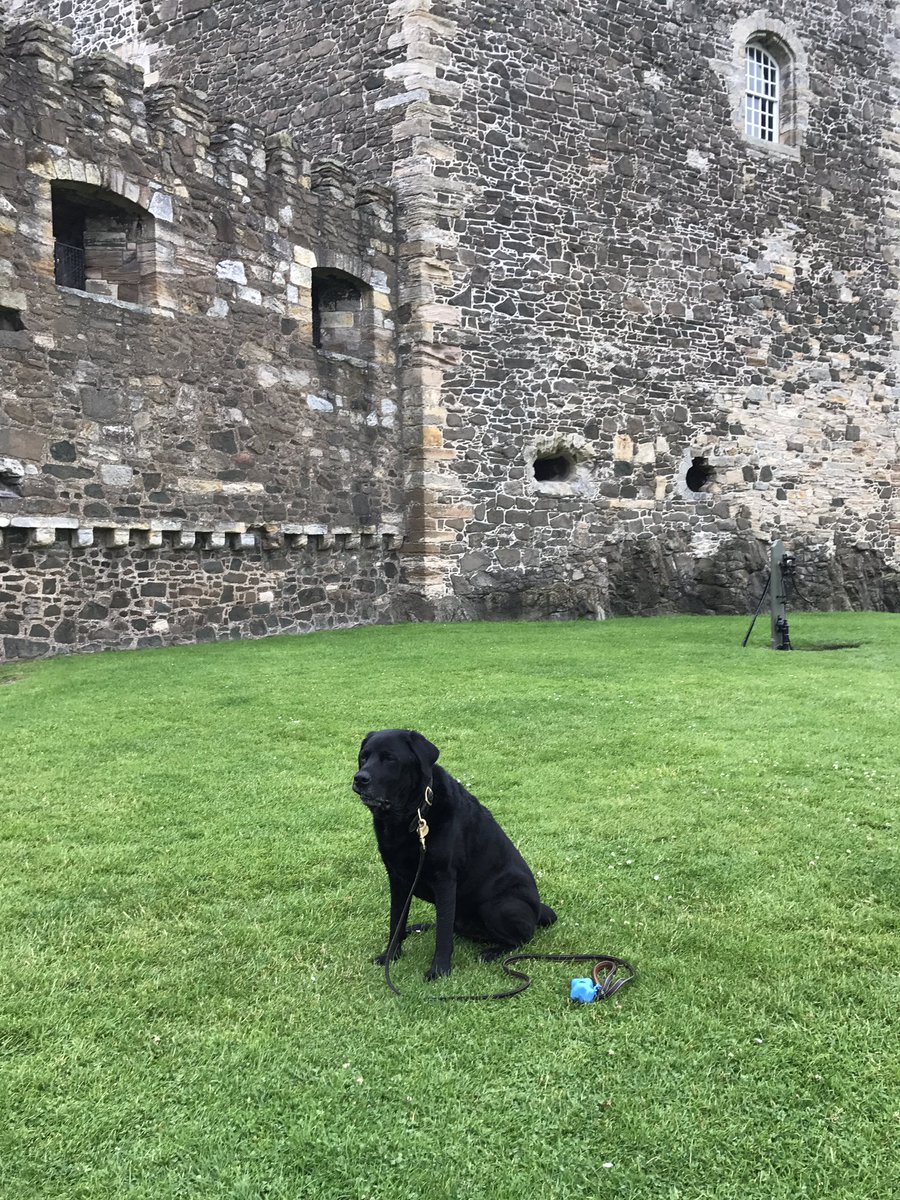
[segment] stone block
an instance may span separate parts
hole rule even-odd
[[[312,250],[302,246],[294,245],[292,252],[293,261],[301,267],[311,269],[317,267],[318,263],[317,257]]]
[[[20,460],[31,461],[40,461],[43,457],[48,435],[44,435],[29,429],[18,428],[11,425],[4,426],[0,423],[0,455]]]
[[[100,468],[100,476],[103,483],[110,487],[124,488],[131,486],[134,478],[134,468],[123,464],[103,464]]]
[[[216,275],[219,279],[233,282],[237,284],[244,285],[248,282],[245,269],[243,262],[236,260],[229,260],[225,259],[217,263],[216,268]]]
[[[143,548],[154,549],[158,549],[162,547],[163,543],[163,531],[158,529],[152,529],[138,527],[132,531],[137,544]]]

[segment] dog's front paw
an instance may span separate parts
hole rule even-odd
[[[424,975],[425,981],[432,981],[440,977],[450,974],[451,968],[449,964],[432,963],[429,969]]]
[[[373,960],[373,964],[384,967],[388,960],[387,950],[383,954],[376,956]],[[400,958],[402,952],[400,947],[398,947],[391,957],[390,961],[395,961]]]

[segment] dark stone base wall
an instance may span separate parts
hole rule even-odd
[[[353,550],[341,545],[238,549],[233,546],[183,549],[164,543],[159,549],[137,546],[76,548],[62,540],[46,547],[28,546],[25,531],[10,530],[0,564],[0,658],[22,659],[82,651],[155,647],[175,644],[259,637],[384,622],[392,619],[392,593],[398,573],[397,552],[380,538]]]
[[[406,620],[575,620],[622,616],[743,614],[752,612],[766,585],[772,542],[749,534],[725,535],[702,551],[689,527],[597,541],[591,547],[570,545],[568,564],[557,554],[527,546],[521,553],[525,566],[497,566],[489,555],[470,550],[454,596],[432,605],[406,598],[399,610]],[[785,545],[797,563],[788,609],[806,611],[900,611],[900,573],[879,551],[839,536],[829,543],[805,538],[789,539]]]
[[[771,543],[751,536],[727,538],[709,553],[698,557],[686,533],[675,531],[663,537],[643,536],[607,547],[610,615],[695,613],[705,615],[752,612],[764,588],[769,567]],[[900,611],[900,573],[889,566],[878,552],[838,538],[832,546],[798,538],[786,545],[795,558],[795,583],[788,608],[807,611],[853,610]]]

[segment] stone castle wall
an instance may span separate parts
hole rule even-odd
[[[54,529],[8,528],[0,568],[0,634],[6,659],[25,658],[83,650],[140,648],[326,629],[388,620],[398,571],[398,551],[395,536],[376,533],[323,536],[287,535],[270,539],[214,532],[186,540],[171,531],[94,531],[93,537],[79,540],[80,529],[65,525]]]
[[[132,49],[138,41],[143,20],[143,0],[111,0],[105,3],[101,0],[49,0],[39,3],[28,0],[8,0],[6,5],[12,23],[20,23],[32,17],[45,20],[56,26],[68,26],[73,34],[72,48],[77,55],[102,51],[119,52],[127,47]]]
[[[457,239],[444,214],[448,198],[460,192],[452,173],[454,130],[447,127],[463,88],[444,41],[453,26],[445,11],[456,8],[427,0],[325,0],[317,6],[273,0],[161,0],[145,3],[137,20],[136,39],[122,49],[163,79],[184,80],[207,96],[211,108],[226,112],[236,101],[268,130],[300,130],[312,153],[334,153],[390,186],[396,202],[398,279],[397,342],[400,405],[404,428],[405,529],[403,585],[396,612],[426,619],[447,611],[444,601],[453,601],[443,548],[466,541],[473,505],[441,494],[443,462],[452,452],[443,442],[446,414],[443,393],[444,374],[459,362],[459,308],[446,300],[453,292],[449,261],[454,258]],[[548,593],[541,580],[528,614],[549,616],[559,608],[555,584]],[[25,0],[25,10],[63,16],[54,3]],[[602,606],[596,593],[603,587],[596,571],[588,611],[595,616]],[[108,29],[119,28],[119,10],[111,2]],[[109,32],[93,36],[94,44],[110,45]],[[83,37],[90,23],[73,18]]]
[[[223,322],[236,348],[212,391],[220,395],[255,380],[254,423],[277,422],[292,393],[314,413],[300,450],[293,438],[267,476],[223,479],[237,522],[226,537],[276,521],[307,530],[319,494],[323,528],[362,530],[404,531],[396,576],[381,578],[378,617],[600,616],[610,612],[744,611],[761,586],[769,541],[780,536],[798,552],[802,594],[815,606],[898,607],[898,489],[896,56],[892,12],[873,1],[773,0],[764,8],[725,0],[541,5],[535,0],[325,0],[314,8],[287,0],[147,0],[139,6],[11,0],[16,15],[41,14],[70,21],[82,47],[111,48],[145,67],[161,89],[185,80],[198,89],[222,129],[233,109],[319,157],[335,154],[381,184],[377,237],[346,197],[354,182],[329,163],[300,183],[301,252],[354,245],[352,275],[375,259],[384,277],[383,365],[360,391],[354,365],[310,350],[309,328],[294,342],[289,322],[310,319],[308,295],[277,336],[241,307],[250,291],[272,305],[280,284],[258,242],[241,251],[229,226],[197,275],[231,288],[196,316]],[[740,119],[744,47],[758,35],[783,57],[787,133],[777,145],[747,140]],[[199,438],[176,478],[186,484],[173,502],[192,516],[205,479],[247,467],[219,459],[222,442]],[[289,497],[292,474],[320,453],[376,463],[374,487],[341,489],[347,473],[311,470],[303,504]],[[162,489],[151,474],[132,506],[144,520]],[[205,353],[200,327],[185,330],[182,354]],[[160,265],[158,309],[179,285]],[[333,404],[332,428],[319,427],[318,397]],[[263,484],[264,505],[239,492],[247,481]],[[542,463],[563,460],[563,478],[542,477]],[[258,261],[264,279],[227,278]],[[115,314],[107,356],[126,318]],[[279,358],[285,347],[299,369],[298,377]],[[329,392],[322,371],[343,372]],[[236,318],[249,325],[243,342],[233,331]],[[225,511],[220,487],[208,510]],[[124,375],[110,392],[128,396]],[[157,364],[163,391],[170,367]]]
[[[441,214],[455,248],[440,298],[458,308],[462,364],[443,381],[445,458],[431,507],[471,505],[465,536],[440,548],[451,590],[442,610],[528,612],[541,588],[558,590],[560,607],[580,612],[608,579],[610,606],[617,611],[742,611],[774,536],[793,542],[805,564],[803,590],[823,606],[858,603],[854,577],[873,605],[896,606],[900,525],[898,451],[896,196],[892,16],[878,4],[772,3],[762,11],[727,3],[541,5],[476,0],[447,6],[444,75],[461,82],[442,122],[454,192]],[[794,134],[787,145],[748,141],[739,122],[744,47],[757,32],[790,49]],[[567,482],[535,480],[534,457],[566,452],[573,464]],[[688,486],[688,469],[703,459],[710,475],[699,492]]]
[[[7,0],[13,18],[35,17],[72,28],[76,52],[112,51],[142,66],[151,81],[172,79],[203,95],[213,112],[239,111],[266,131],[296,131],[311,155],[337,155],[346,161],[364,165],[371,178],[389,178],[394,157],[390,121],[382,120],[383,110],[377,105],[394,68],[401,88],[406,51],[401,33],[409,0],[324,0],[316,5],[268,0],[76,0]]]
[[[196,98],[166,83],[144,91],[140,72],[107,54],[74,59],[64,32],[36,21],[7,31],[0,62],[0,175],[0,354],[0,533],[7,531],[0,562],[0,601],[7,654],[36,653],[97,642],[96,633],[64,624],[87,602],[98,608],[87,580],[111,593],[146,583],[129,559],[172,553],[182,564],[170,577],[194,574],[204,606],[215,593],[215,574],[202,564],[227,550],[264,561],[246,569],[240,605],[254,607],[246,589],[257,585],[281,629],[386,618],[390,605],[392,544],[401,534],[404,501],[394,335],[395,258],[393,200],[382,186],[360,182],[332,160],[309,163],[291,135],[268,136],[235,120],[212,121]],[[79,228],[88,277],[72,287],[59,283],[60,225],[83,202],[94,207]],[[344,594],[330,606],[324,595],[303,614],[272,581],[281,570],[292,589],[313,587],[314,565],[323,579],[341,576]],[[198,623],[181,613],[186,592],[158,600],[154,640],[179,640]],[[359,311],[352,312],[339,291],[314,319],[316,280],[350,279],[359,284]],[[40,611],[50,560],[72,588],[65,615]],[[124,644],[141,644],[143,608],[139,604],[117,623]]]
[[[629,0],[601,6],[570,0],[549,10],[534,0],[399,0],[387,5],[332,0],[316,9],[233,0],[228,6],[179,2],[145,7],[141,44],[163,76],[188,77],[223,105],[237,88],[260,119],[276,129],[301,121],[316,147],[335,146],[391,184],[398,204],[401,398],[407,419],[405,608],[423,616],[594,615],[607,611],[742,611],[759,582],[771,538],[787,538],[809,566],[803,591],[822,606],[858,603],[850,580],[863,562],[868,604],[895,606],[900,513],[897,506],[896,239],[892,14],[875,3],[671,4]],[[780,145],[749,142],[740,124],[744,47],[758,33],[783,48],[793,130]],[[560,451],[572,461],[564,482],[535,480],[534,460]],[[695,459],[709,472],[699,491],[687,484]]]

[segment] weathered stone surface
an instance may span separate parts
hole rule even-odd
[[[891,11],[873,1],[777,0],[763,13],[726,0],[686,3],[489,0],[335,0],[244,3],[21,0],[15,11],[69,21],[79,52],[116,49],[168,81],[145,97],[128,68],[107,59],[76,66],[60,33],[44,28],[9,33],[0,107],[16,119],[0,168],[13,252],[0,258],[0,294],[22,298],[25,329],[1,334],[0,352],[14,382],[0,389],[0,453],[24,463],[23,500],[0,499],[0,514],[70,515],[87,527],[152,518],[177,521],[182,546],[223,550],[215,522],[253,527],[262,550],[315,534],[319,562],[398,513],[403,556],[383,566],[389,616],[597,616],[612,612],[744,611],[755,602],[770,539],[781,536],[798,552],[803,594],[820,607],[896,607],[900,535],[896,353],[900,141],[893,89],[898,66]],[[53,288],[47,193],[62,164],[66,179],[98,183],[142,204],[156,222],[158,263],[151,306]],[[363,277],[379,339],[372,362],[313,349],[313,274],[324,269]],[[741,129],[743,47],[759,33],[792,55],[782,142],[748,142]],[[327,337],[350,324],[337,305],[317,325]],[[537,478],[540,458],[566,460],[557,476]],[[207,95],[208,112],[173,83],[180,81]],[[236,110],[252,127],[209,119]]]
[[[433,302],[452,297],[462,316],[461,361],[442,380],[440,402],[447,414],[443,443],[454,455],[429,465],[430,498],[421,540],[446,585],[433,607],[446,615],[492,607],[497,598],[564,581],[590,597],[605,573],[612,612],[746,611],[771,538],[789,539],[805,564],[803,592],[823,608],[851,603],[849,578],[864,561],[866,582],[852,597],[874,607],[897,605],[890,567],[898,562],[898,396],[892,327],[896,320],[896,206],[885,216],[885,202],[897,192],[884,151],[897,140],[889,93],[895,64],[890,20],[877,5],[828,5],[809,0],[746,19],[734,4],[568,3],[555,7],[479,0],[445,6],[456,27],[444,44],[462,89],[443,109],[442,131],[470,188],[462,212],[452,196],[442,208],[455,245],[442,258],[451,278],[435,281]],[[789,146],[749,144],[732,120],[734,69],[754,24],[787,39],[819,92],[799,90],[797,142]],[[537,437],[570,454],[574,466],[569,481],[540,483],[531,468]],[[472,502],[475,518],[439,546],[442,507]],[[712,469],[698,491],[687,484],[697,461]],[[845,53],[854,36],[872,51],[865,59]],[[831,155],[839,147],[845,165],[836,173]]]
[[[157,546],[133,537],[103,546],[83,536],[86,530],[73,531],[71,543],[60,541],[52,529],[25,530],[15,527],[5,530],[6,556],[0,559],[0,643],[5,657],[28,657],[116,647],[125,648],[189,642],[201,635],[203,640],[302,632],[390,619],[392,582],[399,554],[381,537],[368,547],[323,549],[305,539],[288,550],[265,551],[250,533],[220,535],[226,558],[211,559],[205,549],[181,546],[175,532],[158,531]],[[321,579],[341,581],[341,587],[321,586]],[[41,595],[34,589],[35,580],[41,581]]]
[[[127,556],[165,548],[164,530],[176,531],[186,549],[203,528],[211,545],[229,536],[215,530],[240,526],[238,551],[252,555],[257,540],[250,527],[321,524],[322,529],[358,528],[360,512],[376,528],[403,510],[403,469],[394,424],[398,396],[393,341],[394,250],[392,201],[386,189],[361,183],[350,170],[329,170],[327,193],[310,191],[308,165],[291,137],[273,142],[253,127],[219,122],[198,99],[169,84],[144,91],[140,74],[113,56],[75,61],[61,32],[37,22],[11,29],[0,47],[0,179],[9,236],[3,236],[0,279],[5,304],[15,298],[26,327],[0,343],[0,517],[44,522],[30,526],[34,549],[51,546],[60,529],[83,527],[64,541],[69,555],[96,543],[127,552],[110,560],[125,578],[137,566]],[[59,188],[70,198],[98,194],[141,207],[138,290],[123,298],[127,253],[111,218],[92,252],[97,269],[117,273],[119,282],[88,278],[83,287],[58,286],[54,279],[54,240],[59,241]],[[311,267],[316,262],[348,272],[380,302],[363,310],[368,340],[363,358],[331,353],[314,345]],[[104,48],[125,11],[77,5],[71,11],[91,49]],[[91,645],[97,641],[79,604],[63,639],[31,633],[26,648]],[[355,617],[344,600],[316,610],[308,624],[371,619],[372,599],[366,594]],[[167,613],[167,627],[152,631],[166,642],[183,638],[184,622]],[[133,645],[134,630],[119,621],[103,637]],[[86,584],[64,571],[57,580],[84,598]],[[48,560],[35,558],[28,569],[36,582],[48,577]],[[10,533],[0,554],[0,568],[9,567],[16,539]],[[14,621],[23,592],[3,604]],[[329,570],[350,571],[349,555]],[[348,330],[358,320],[339,313]],[[257,612],[254,628],[269,628]],[[296,612],[284,624],[304,624]]]

